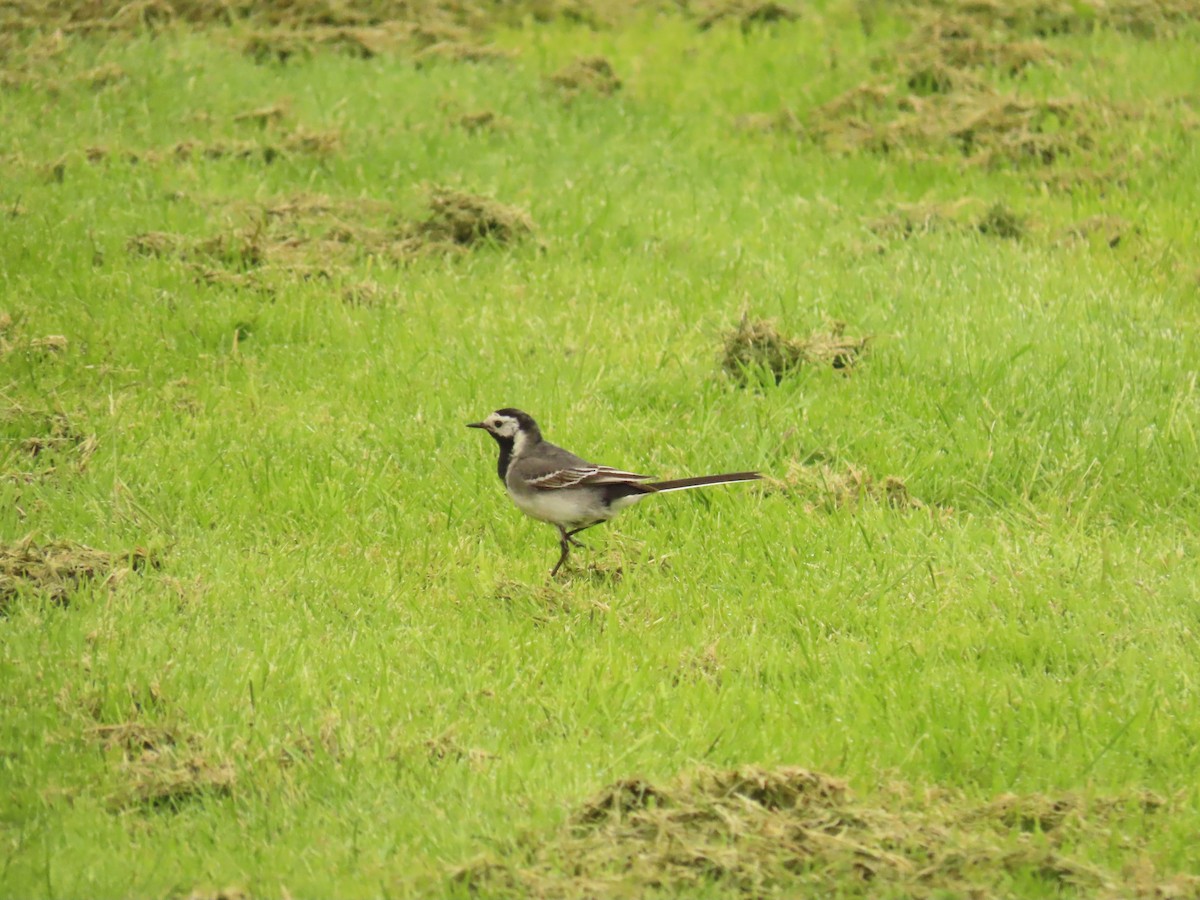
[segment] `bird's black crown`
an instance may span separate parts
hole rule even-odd
[[[522,431],[540,433],[540,430],[535,420],[528,414],[521,410],[514,408],[503,408],[495,411],[495,414],[510,418],[515,419]]]

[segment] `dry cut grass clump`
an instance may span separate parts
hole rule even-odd
[[[456,5],[436,0],[415,0],[411,2],[379,2],[375,0],[346,0],[339,2],[324,0],[90,0],[86,3],[75,0],[9,0],[5,7],[7,25],[14,29],[60,29],[66,33],[129,33],[184,23],[196,26],[222,26],[244,21],[301,30],[308,28],[368,28],[385,23],[409,23],[429,20],[444,21],[454,18]]]
[[[127,164],[155,165],[165,163],[183,163],[201,160],[233,160],[263,163],[269,165],[281,159],[300,157],[327,159],[335,155],[341,148],[341,134],[336,131],[313,131],[300,127],[290,132],[273,135],[271,139],[253,139],[203,142],[195,140],[184,140],[162,149],[112,149],[101,145],[89,146],[84,151],[87,162],[96,165],[114,160]],[[247,111],[235,117],[235,121],[256,124],[263,128],[280,123],[287,111],[279,105]]]
[[[188,803],[208,797],[226,796],[232,792],[236,779],[234,768],[228,762],[213,761],[203,755],[193,755],[179,760],[174,753],[161,754],[147,750],[139,759],[124,766],[125,785],[108,799],[114,809],[178,810]]]
[[[611,95],[621,88],[622,83],[610,62],[602,56],[578,58],[550,76],[549,81],[552,85],[560,90],[566,99],[572,99],[583,93],[592,93],[606,96]]]
[[[23,593],[30,592],[44,596],[59,604],[68,604],[71,595],[86,582],[100,582],[110,585],[115,584],[133,572],[143,571],[148,565],[157,565],[157,556],[143,548],[117,553],[99,550],[72,541],[60,541],[38,544],[29,536],[18,542],[0,545],[0,614],[4,614]]]
[[[200,887],[194,889],[186,895],[186,900],[252,900],[252,896],[239,886],[231,885],[219,889]]]
[[[145,232],[129,237],[127,250],[134,255],[175,258],[193,265],[198,282],[208,285],[271,289],[260,277],[273,272],[298,280],[329,279],[366,258],[401,264],[423,256],[462,252],[516,243],[534,232],[534,223],[525,211],[481,195],[443,187],[432,187],[427,195],[428,216],[420,219],[406,219],[394,205],[370,199],[340,199],[317,195],[298,195],[247,208],[230,207],[231,212],[250,221],[210,236],[198,237],[162,232]],[[364,283],[347,298],[351,302],[372,303],[382,296],[377,287]]]
[[[1060,237],[1060,242],[1067,243],[1078,241],[1089,242],[1095,240],[1114,250],[1128,237],[1141,234],[1141,228],[1124,217],[1100,214],[1081,220],[1063,231]]]
[[[323,50],[362,59],[391,55],[406,58],[419,67],[436,61],[456,63],[481,63],[503,61],[512,57],[508,51],[471,39],[468,30],[441,20],[436,21],[395,19],[360,25],[285,25],[251,31],[241,41],[242,52],[260,63],[285,63],[308,58]]]
[[[65,33],[118,35],[182,25],[213,27],[244,24],[269,32],[274,38],[293,34],[299,43],[320,42],[325,34],[335,34],[329,45],[356,55],[374,55],[405,46],[427,44],[437,40],[461,40],[499,25],[520,25],[529,17],[541,22],[563,19],[609,28],[652,5],[664,9],[679,9],[671,0],[579,0],[506,0],[502,3],[455,0],[86,0],[7,0],[0,8],[0,25],[10,30],[60,30]]]
[[[886,215],[865,218],[864,223],[873,234],[881,238],[905,240],[920,236],[937,233],[977,234],[1005,239],[1019,240],[1025,237],[1029,230],[1028,219],[1000,200],[980,210],[981,202],[971,198],[963,198],[949,203],[929,202],[896,205]]]
[[[1045,223],[1038,223],[1000,201],[985,207],[983,201],[972,198],[964,198],[951,202],[926,202],[894,205],[886,214],[864,218],[863,223],[878,241],[866,247],[880,253],[885,252],[889,241],[905,241],[933,234],[979,235],[1008,240],[1023,240],[1032,235],[1048,237],[1057,245],[1084,243],[1114,249],[1143,234],[1143,227],[1123,217],[1103,214],[1088,217],[1065,227],[1048,230]]]
[[[459,41],[445,41],[428,45],[416,53],[413,58],[416,65],[420,67],[436,62],[459,63],[487,63],[511,60],[513,54],[507,50],[490,45]]]
[[[136,721],[100,724],[88,729],[86,736],[103,747],[107,751],[119,750],[127,761],[147,752],[162,753],[178,747],[187,747],[194,743],[194,739],[181,733],[177,728],[158,725],[149,725]]]
[[[893,55],[909,86],[927,93],[944,92],[978,82],[970,73],[989,70],[1011,77],[1019,75],[1029,66],[1052,65],[1068,56],[1064,51],[1052,47],[1041,39],[1006,32],[971,14],[970,10],[962,11],[918,8],[916,12],[918,24],[911,37],[901,43]],[[923,79],[923,73],[936,73],[947,78],[936,77]]]
[[[71,343],[67,336],[54,334],[37,337],[20,335],[18,326],[11,315],[5,312],[0,312],[0,360],[12,353],[20,351],[42,358],[51,358],[66,351]],[[18,407],[0,412],[0,424],[22,411]]]
[[[511,120],[489,109],[481,109],[452,116],[449,120],[449,124],[472,134],[489,131],[503,131],[511,127]]]
[[[744,385],[756,381],[764,372],[778,383],[805,365],[827,366],[847,372],[856,365],[869,344],[870,338],[847,336],[845,322],[831,321],[826,331],[816,332],[806,338],[789,337],[780,332],[772,322],[765,320],[752,320],[744,314],[738,327],[724,336],[722,367],[737,382]]]
[[[15,90],[28,87],[52,96],[57,96],[75,87],[82,86],[98,91],[124,82],[127,77],[126,71],[119,65],[112,63],[102,65],[79,73],[64,77],[56,75],[39,73],[27,65],[23,67],[18,63],[15,67],[0,71],[0,89]]]
[[[393,754],[392,758],[399,759],[406,755],[425,755],[432,766],[446,763],[465,763],[476,769],[482,768],[500,758],[497,754],[481,748],[464,746],[459,740],[452,729],[421,741],[418,747],[404,747]]]
[[[858,466],[848,465],[841,469],[826,464],[816,465],[803,464],[792,461],[783,477],[767,479],[767,488],[801,500],[808,512],[820,510],[827,512],[845,508],[854,509],[866,503],[885,505],[895,509],[924,509],[926,505],[910,493],[904,480],[896,476],[888,476],[880,481]]]
[[[115,810],[177,811],[190,802],[229,795],[236,782],[236,772],[229,762],[215,759],[203,751],[200,737],[175,726],[144,723],[134,720],[114,723],[103,723],[87,729],[84,736],[108,752],[120,755],[116,767],[119,785],[108,797],[108,805]]]
[[[430,192],[428,201],[431,214],[428,219],[416,225],[415,231],[417,235],[435,244],[448,243],[463,247],[473,247],[489,243],[501,245],[510,244],[533,233],[534,225],[528,214],[520,209],[486,197],[443,187],[435,187]]]
[[[873,66],[881,73],[804,113],[787,107],[775,115],[747,117],[742,123],[755,128],[795,134],[836,154],[870,154],[1015,170],[1070,186],[1096,183],[1093,173],[1106,172],[1105,182],[1114,184],[1138,168],[1140,154],[1135,141],[1113,142],[1111,133],[1148,120],[1191,131],[1198,125],[1189,101],[1131,105],[1071,94],[1037,97],[1003,83],[1022,78],[1030,67],[1053,67],[1071,54],[1047,43],[1043,38],[1099,25],[1131,24],[1157,4],[1141,2],[1098,4],[1033,0],[1011,3],[949,0],[908,5],[916,26],[913,33],[877,58]],[[1158,22],[1183,22],[1200,2],[1180,2],[1179,7],[1149,17]],[[862,4],[865,28],[871,16]]]
[[[911,898],[1012,896],[1015,884],[1058,896],[1197,896],[1200,879],[1185,875],[1162,877],[1151,868],[1113,872],[1073,857],[1069,849],[1083,835],[1107,835],[1124,821],[1153,815],[1166,801],[1149,793],[1089,800],[1078,796],[1006,795],[982,806],[949,791],[892,785],[871,801],[857,799],[842,780],[803,768],[743,768],[728,770],[698,769],[665,784],[639,779],[617,781],[577,808],[557,833],[517,840],[501,854],[478,859],[451,874],[452,880],[483,896],[554,898],[663,895],[678,896],[708,895],[712,889],[747,897],[837,896],[842,897],[902,896]]]
[[[779,22],[794,21],[800,17],[799,11],[792,6],[768,0],[718,0],[716,2],[702,5],[694,11],[698,15],[697,24],[701,30],[707,30],[722,22],[735,21],[743,32],[750,32],[754,27]]]
[[[915,0],[905,5],[918,14],[926,12],[967,19],[978,26],[1018,37],[1026,36],[1043,37],[1072,34],[1087,34],[1101,28],[1110,29],[1149,39],[1165,37],[1175,33],[1180,27],[1200,20],[1200,0]]]
[[[925,94],[883,83],[861,85],[814,109],[805,121],[790,119],[801,134],[836,153],[868,152],[916,159],[958,157],[976,166],[995,167],[1004,165],[1047,166],[1064,159],[1090,160],[1100,135],[1124,121],[1140,118],[1140,112],[1078,97],[1038,99],[1005,94],[982,84]]]
[[[0,479],[22,482],[41,480],[63,472],[83,473],[100,445],[100,439],[79,427],[73,416],[46,410],[27,410],[17,405],[0,412],[0,428],[16,437],[9,452],[0,452]],[[32,352],[58,353],[67,346],[67,338],[59,334],[26,342],[25,347]],[[0,356],[4,355],[5,349],[0,331]]]
[[[2,22],[9,30],[60,30],[65,33],[127,34],[184,23],[199,26],[223,26],[244,21],[270,30],[274,36],[300,35],[300,42],[322,43],[322,32],[337,34],[327,42],[333,47],[366,56],[389,52],[397,41],[408,43],[429,40],[429,34],[478,34],[497,24],[518,24],[528,16],[542,22],[563,18],[597,27],[609,26],[648,7],[679,11],[695,19],[702,29],[723,21],[734,21],[743,29],[797,18],[798,5],[767,0],[701,0],[693,3],[637,0],[511,0],[505,3],[468,3],[449,0],[173,0],[7,0]],[[1199,0],[920,0],[911,0],[902,7],[907,15],[929,13],[967,17],[981,25],[1024,37],[1090,32],[1102,26],[1149,38],[1163,37],[1200,18]],[[865,28],[871,28],[876,4],[857,4]]]

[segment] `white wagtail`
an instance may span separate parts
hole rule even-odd
[[[519,409],[505,408],[494,412],[484,420],[466,427],[485,429],[500,446],[498,472],[513,503],[528,516],[556,526],[560,537],[561,555],[551,573],[552,578],[568,558],[571,545],[585,547],[573,537],[582,530],[609,520],[622,510],[653,494],[727,483],[755,480],[761,477],[758,472],[743,472],[648,483],[651,477],[594,464],[544,440],[538,426],[532,417]]]

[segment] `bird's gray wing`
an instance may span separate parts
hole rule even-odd
[[[592,485],[623,483],[638,483],[649,480],[653,477],[590,463],[575,455],[552,445],[541,444],[536,457],[520,459],[519,466],[521,475],[530,488],[545,491]]]
[[[637,474],[602,466],[560,468],[527,481],[530,487],[540,490],[552,490],[591,485],[640,483],[649,480],[652,476]]]

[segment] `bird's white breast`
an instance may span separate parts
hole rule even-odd
[[[541,521],[568,526],[577,525],[606,520],[611,514],[602,504],[593,500],[592,491],[559,490],[523,492],[509,491],[509,496],[517,507],[526,514]]]

